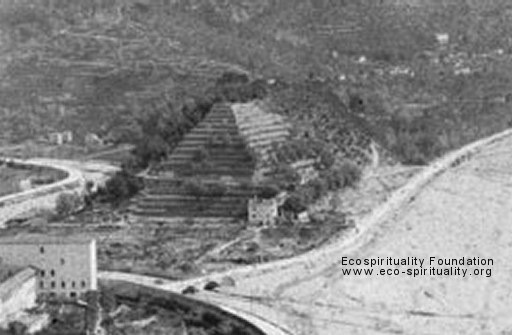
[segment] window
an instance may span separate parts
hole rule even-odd
[[[72,281],[71,286],[73,288],[77,287],[76,286],[76,285],[75,281]]]
[[[45,270],[41,270],[40,272],[40,276],[43,277],[45,277]]]
[[[42,281],[40,281],[40,286],[39,284],[40,288],[40,289],[44,289],[44,282]]]
[[[55,271],[53,269],[50,271],[50,274],[53,278],[55,275]]]
[[[55,281],[52,281],[51,284],[51,288],[54,289],[55,289],[56,285]]]
[[[43,246],[41,246],[40,249],[40,253],[43,254],[44,254],[45,250]]]
[[[84,281],[81,282],[81,287],[84,288],[86,287],[86,282]]]
[[[65,261],[62,257],[60,260],[60,264],[63,265],[65,264]]]
[[[70,297],[72,298],[76,298],[77,295],[76,292],[70,292]]]
[[[66,288],[66,284],[63,280],[61,283],[61,288],[64,289]]]

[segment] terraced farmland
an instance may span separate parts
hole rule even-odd
[[[224,217],[244,217],[246,213],[247,201],[258,187],[254,179],[255,173],[265,160],[272,145],[286,140],[288,136],[288,125],[281,116],[266,113],[254,103],[248,104],[216,104],[205,118],[189,133],[185,136],[166,161],[161,164],[156,171],[145,178],[146,189],[134,205],[134,213],[141,217],[209,217],[213,218]]]
[[[258,156],[258,161],[264,166],[268,158],[269,152],[274,144],[282,143],[288,139],[290,134],[289,130],[290,126],[282,116],[264,111],[265,106],[260,106],[259,102],[253,102],[242,104],[233,104],[231,107],[236,118],[237,123],[241,133],[250,148],[256,152]]]

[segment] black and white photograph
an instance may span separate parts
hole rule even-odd
[[[512,335],[512,0],[0,0],[0,335]]]

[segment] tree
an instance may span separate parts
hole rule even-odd
[[[83,203],[83,199],[76,193],[62,193],[57,197],[55,210],[58,215],[62,217],[65,217],[69,215],[79,208]]]
[[[103,191],[106,195],[107,201],[111,201],[115,203],[118,203],[125,199],[129,198],[135,195],[142,187],[142,186],[138,179],[127,171],[123,169],[115,174],[112,178],[108,180]]]
[[[296,194],[292,194],[291,196],[287,198],[282,207],[283,210],[294,213],[299,213],[307,209],[306,204],[303,198]]]
[[[341,188],[344,182],[341,180],[339,180],[343,177],[337,172],[339,171],[333,169],[326,171],[320,176],[325,180],[327,187],[328,190],[335,190]]]
[[[208,160],[209,160],[210,156],[208,151],[206,148],[202,147],[201,147],[194,152],[192,159],[193,162],[198,163],[202,163]]]
[[[166,248],[160,248],[154,257],[155,259],[155,264],[159,269],[164,270],[168,268],[177,262],[176,253],[174,250],[170,250]]]
[[[114,311],[117,306],[117,300],[114,294],[109,290],[100,290],[100,303],[103,309],[108,312]]]
[[[204,184],[198,179],[195,179],[191,180],[185,181],[184,188],[186,191],[197,199],[198,199],[202,196],[207,192],[207,190]]]
[[[279,189],[277,186],[273,185],[263,185],[258,191],[258,197],[265,199],[269,199],[274,197],[279,193]]]
[[[309,181],[307,185],[306,185],[309,190],[310,196],[313,202],[319,199],[325,192],[327,188],[326,182],[321,179],[318,179],[320,178]]]
[[[224,196],[227,191],[227,189],[225,185],[218,183],[214,183],[209,185],[207,191],[210,196],[215,197],[220,197]]]
[[[341,166],[339,170],[340,175],[342,176],[344,181],[343,183],[343,187],[353,187],[360,181],[362,174],[362,173],[359,167],[358,167],[354,164],[350,162],[346,162],[341,165]]]
[[[231,71],[227,71],[223,73],[221,77],[216,80],[216,85],[235,84],[245,84],[249,82],[249,77],[244,73],[235,72]]]
[[[357,93],[351,92],[349,92],[349,108],[352,113],[364,113],[365,109],[365,103],[363,97]]]
[[[322,147],[318,156],[319,156],[319,160],[318,164],[314,164],[317,169],[329,169],[334,165],[335,161],[335,159],[333,155],[329,150],[324,147]]]
[[[279,164],[276,168],[274,172],[277,184],[281,189],[285,189],[289,190],[293,188],[300,180],[300,176],[293,168],[286,164]]]
[[[23,335],[27,334],[28,327],[24,324],[20,322],[16,321],[15,321],[8,323],[8,331],[10,335]]]

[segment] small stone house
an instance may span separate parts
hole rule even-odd
[[[309,223],[310,221],[309,213],[306,211],[302,211],[304,212],[297,213],[296,216],[296,220],[301,223]]]
[[[48,138],[49,142],[56,145],[60,145],[59,146],[64,144],[62,133],[56,132],[48,134]]]
[[[73,140],[73,133],[70,131],[66,131],[62,132],[54,132],[49,134],[48,137],[49,142],[56,145],[62,145],[66,143],[71,143]]]
[[[28,178],[21,180],[19,183],[19,187],[22,192],[27,191],[31,189],[32,189],[32,180],[29,178]]]
[[[254,224],[258,224],[269,225],[274,224],[278,216],[278,202],[276,198],[268,199],[262,199],[255,197],[248,200],[248,219],[249,223]]]
[[[61,132],[64,143],[69,143],[73,142],[73,132],[68,130],[68,131]]]
[[[450,38],[449,34],[445,33],[437,33],[435,37],[436,37],[437,42],[441,45],[445,45],[449,43]]]

